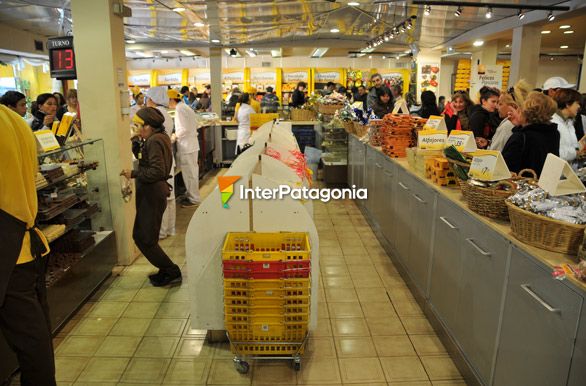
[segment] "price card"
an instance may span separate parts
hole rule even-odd
[[[458,151],[463,152],[475,152],[477,149],[476,143],[474,135],[472,131],[467,131],[453,130],[450,134],[447,140],[447,146],[451,145],[455,146]]]
[[[446,126],[444,118],[441,116],[437,116],[431,115],[433,116],[430,116],[427,122],[424,126],[424,130],[433,130],[431,129],[438,130],[447,131],[447,126]]]
[[[409,109],[404,99],[402,99],[402,100],[395,103],[394,108],[392,112],[392,114],[409,114]]]
[[[57,140],[53,132],[48,129],[44,129],[46,130],[41,130],[34,132],[35,137],[37,141],[37,147],[39,152],[46,152],[58,149],[60,148],[59,142]]]
[[[568,162],[550,153],[547,156],[538,184],[542,188],[551,195],[556,196],[580,193],[586,191],[586,188],[568,163]]]
[[[444,148],[446,144],[447,138],[447,131],[437,130],[422,130],[418,132],[418,148],[423,149],[440,150]]]
[[[474,157],[471,164],[469,172],[470,177],[478,180],[487,181],[496,181],[506,179],[511,177],[511,174],[500,151],[486,150],[479,150],[473,153]]]

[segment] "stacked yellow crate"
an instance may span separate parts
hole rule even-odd
[[[510,75],[510,71],[511,61],[509,60],[498,60],[496,64],[501,65],[503,66],[502,75],[502,89],[505,90],[508,88],[509,79]]]
[[[470,88],[471,68],[471,60],[465,59],[459,59],[458,63],[456,75],[455,88],[454,86],[455,91],[465,91]]]

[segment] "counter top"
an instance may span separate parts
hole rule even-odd
[[[293,126],[294,125],[315,125],[321,122],[317,121],[283,121],[286,122],[291,122]],[[233,121],[221,121],[219,124],[222,126],[237,126],[239,122]]]
[[[513,236],[511,229],[510,222],[488,218],[480,215],[470,210],[461,193],[460,189],[456,187],[444,187],[433,184],[431,180],[426,178],[410,166],[406,158],[391,158],[386,155],[383,155],[415,177],[424,184],[463,209],[472,216],[492,229],[511,242],[515,246],[534,257],[546,266],[551,269],[564,263],[575,264],[574,256],[554,252],[531,246],[519,240]],[[572,276],[568,276],[566,280],[574,285],[576,289],[586,292],[586,283],[579,280]],[[381,153],[381,148],[366,144],[370,147]]]

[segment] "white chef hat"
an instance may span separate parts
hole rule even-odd
[[[167,92],[167,86],[157,86],[155,87],[150,87],[146,94],[146,97],[152,100],[155,104],[167,107],[169,103],[169,98]]]

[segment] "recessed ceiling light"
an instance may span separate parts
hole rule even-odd
[[[205,24],[201,22],[198,22],[194,23],[194,26],[197,27],[204,27],[205,25]]]
[[[486,13],[485,12],[485,17],[488,19],[492,18],[493,14],[492,8],[490,7],[488,7]]]
[[[383,54],[382,59],[386,59],[386,56],[384,55]]]
[[[371,59],[372,59],[372,55],[369,55],[368,58]]]
[[[176,7],[172,9],[174,12],[184,12],[186,9],[183,7]]]
[[[336,28],[333,28],[329,31],[332,33],[336,33],[340,32],[340,30]]]
[[[564,45],[560,46],[561,49],[566,49],[570,46]]]
[[[424,14],[425,16],[429,16],[431,13],[431,6],[427,5],[424,8]]]
[[[454,13],[454,14],[456,17],[460,17],[462,13],[462,7],[460,6],[459,5],[457,9]]]
[[[347,3],[349,4],[347,5],[352,6],[358,6],[361,4],[358,2],[352,1]]]
[[[541,34],[549,34],[552,32],[549,30],[545,30],[541,31]]]
[[[136,41],[131,39],[129,39],[125,41],[127,44],[132,44],[136,43]]]
[[[475,40],[473,44],[475,47],[479,47],[483,45],[484,43],[484,41],[480,40],[476,40],[476,42]]]
[[[547,14],[547,19],[549,22],[553,22],[551,21],[555,20],[555,14],[554,16],[553,12],[550,11],[548,15]]]
[[[216,39],[212,39],[211,42],[213,43],[217,43],[215,44],[220,43],[220,40]]]
[[[563,29],[568,29],[572,27],[569,25],[562,25],[558,28]]]
[[[506,48],[510,48],[512,46],[510,44],[506,44]]]
[[[572,34],[575,32],[572,30],[567,30],[569,31],[564,31],[564,34]]]
[[[519,19],[519,20],[523,20],[525,17],[526,16],[522,9],[520,9],[517,15]]]

